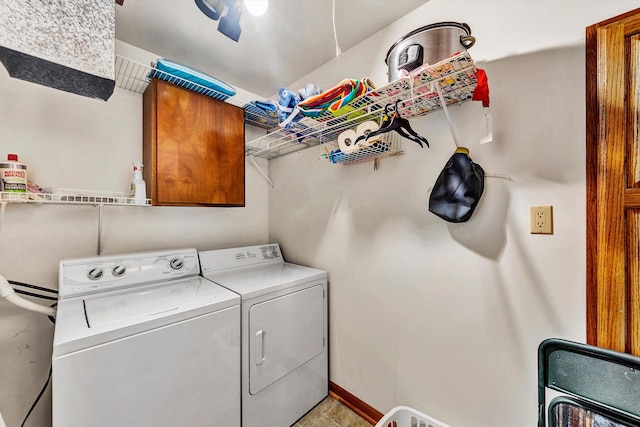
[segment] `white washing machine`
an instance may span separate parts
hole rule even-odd
[[[285,262],[277,244],[199,252],[203,276],[241,295],[242,385],[242,427],[289,427],[328,395],[328,364],[327,275],[325,271]]]
[[[53,427],[113,427],[240,426],[240,299],[238,295],[199,276],[199,262],[195,248],[60,261],[59,280],[59,296],[52,355],[52,397]]]

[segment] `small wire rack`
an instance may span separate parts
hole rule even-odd
[[[326,144],[325,151],[319,159],[321,159],[335,164],[350,165],[377,160],[397,155],[402,154],[401,146],[402,138],[395,133],[387,133],[382,136],[381,140],[350,153],[343,153],[338,150],[338,144],[334,141]]]
[[[152,78],[158,78],[193,91],[231,104],[244,109],[245,113],[245,123],[265,129],[270,129],[278,126],[278,116],[274,113],[268,113],[255,106],[255,99],[247,100],[245,95],[241,95],[237,94],[231,97],[223,93],[160,70],[152,66],[140,63],[122,56],[116,55],[115,62],[116,86],[125,90],[137,93],[144,93]]]
[[[32,203],[39,204],[43,203],[60,204],[112,205],[129,206],[151,206],[151,199],[146,199],[144,203],[138,203],[127,193],[86,190],[57,188],[58,189],[47,189],[42,192],[37,193],[33,192],[0,192],[0,202],[15,203]]]
[[[315,117],[302,116],[293,121],[285,128],[280,128],[246,144],[245,155],[271,159],[317,145],[335,141],[341,132],[355,127],[364,121],[373,120],[380,123],[386,106],[393,105],[400,116],[407,119],[424,115],[442,109],[435,84],[439,85],[447,106],[457,105],[471,100],[477,84],[477,68],[469,54],[465,52],[453,56],[434,65],[421,67],[420,72],[413,75],[401,78],[382,87],[374,89],[355,99],[342,109],[340,116],[327,111]]]

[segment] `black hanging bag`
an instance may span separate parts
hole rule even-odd
[[[484,190],[484,171],[481,166],[473,162],[469,156],[469,150],[463,147],[459,147],[448,161],[438,177],[430,195],[429,204],[429,211],[449,222],[456,223],[465,222],[470,219]]]

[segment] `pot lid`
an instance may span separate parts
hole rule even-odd
[[[389,49],[386,55],[385,59],[385,63],[388,64],[388,59],[391,53],[395,47],[407,39],[417,34],[430,30],[444,28],[457,28],[463,30],[467,36],[471,35],[471,30],[469,26],[465,23],[461,23],[449,21],[444,21],[446,22],[441,22],[427,25],[414,30],[408,33],[395,42]]]

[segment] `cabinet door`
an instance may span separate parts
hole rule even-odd
[[[151,162],[151,167],[147,174],[150,179],[152,204],[157,205],[192,205],[244,206],[245,178],[244,147],[244,111],[236,106],[184,89],[163,81],[153,79],[145,95],[145,120],[151,123],[145,123],[145,162]]]

